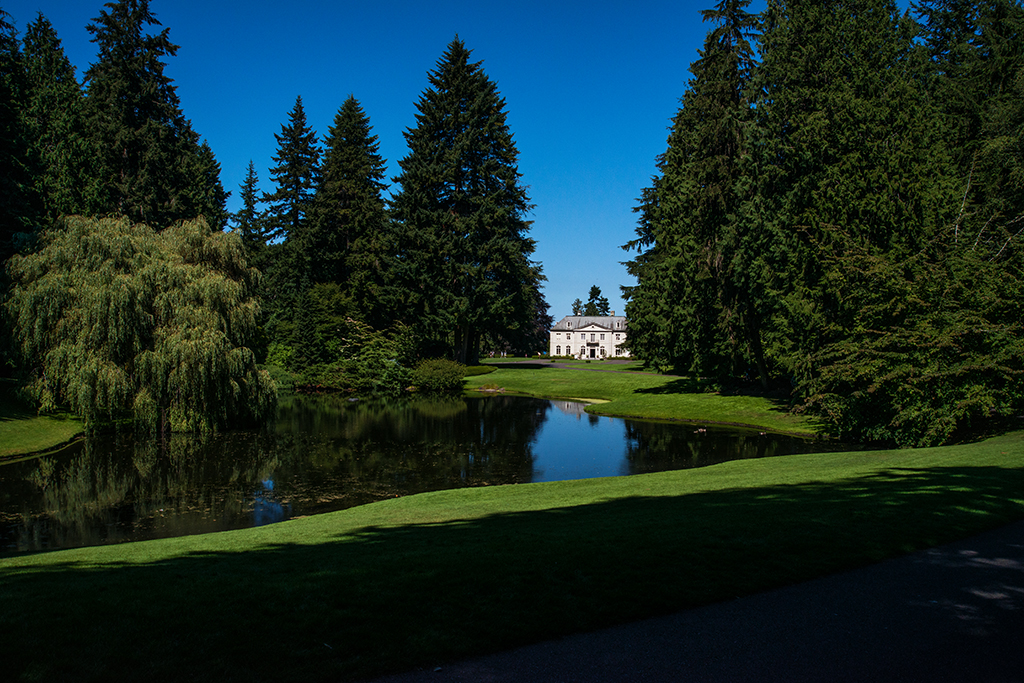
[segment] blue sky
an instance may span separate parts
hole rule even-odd
[[[520,152],[519,168],[534,204],[531,236],[538,242],[535,255],[548,279],[543,291],[556,319],[568,314],[574,298],[586,299],[591,284],[599,286],[617,313],[624,311],[619,286],[633,283],[620,262],[633,257],[619,247],[634,237],[636,199],[655,171],[655,156],[665,150],[668,125],[689,78],[688,69],[710,28],[699,15],[715,1],[639,0],[634,2],[526,0],[516,2],[387,0],[375,2],[291,0],[151,0],[150,8],[181,50],[168,61],[167,73],[175,81],[184,112],[212,148],[222,167],[222,183],[232,194],[227,208],[239,208],[238,188],[251,158],[265,190],[278,134],[297,96],[301,94],[309,123],[322,138],[347,95],[354,94],[368,115],[388,166],[389,179],[398,173],[398,161],[408,153],[402,132],[415,124],[415,105],[437,61],[457,33],[507,100],[508,121]],[[86,26],[102,9],[102,0],[0,0],[20,33],[40,10],[55,26],[66,53],[81,75],[97,55]],[[749,11],[762,11],[765,0],[753,0]]]

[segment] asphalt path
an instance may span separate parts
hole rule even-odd
[[[461,662],[447,663],[381,679],[376,683],[545,683],[737,681],[833,681],[1024,682],[1024,521],[967,540],[817,580],[677,614],[555,640]]]

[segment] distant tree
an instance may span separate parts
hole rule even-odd
[[[223,222],[225,194],[216,175],[219,171],[208,150],[204,150],[183,114],[173,81],[164,74],[164,57],[174,56],[179,48],[170,41],[167,28],[155,35],[146,34],[146,27],[160,25],[149,8],[149,0],[120,0],[108,4],[87,28],[98,47],[98,59],[85,73],[86,88],[85,113],[101,193],[99,211],[162,228],[176,221],[203,215],[216,227]]]
[[[255,333],[259,304],[253,293],[260,274],[246,265],[240,239],[228,233],[212,232],[203,220],[180,223],[159,233],[141,224],[131,225],[126,219],[72,217],[42,235],[42,248],[33,255],[11,259],[10,268],[15,284],[6,308],[16,323],[17,337],[27,367],[33,371],[28,389],[44,409],[65,404],[81,416],[90,430],[104,421],[130,417],[142,428],[208,431],[241,421],[267,417],[276,402],[274,384],[265,371],[258,370],[248,345]]]
[[[530,257],[535,248],[525,216],[531,207],[517,168],[518,152],[506,121],[505,102],[478,62],[470,63],[470,52],[458,38],[452,41],[429,78],[430,85],[417,104],[417,126],[405,132],[410,154],[400,161],[401,175],[394,180],[402,186],[392,201],[393,216],[398,222],[398,257],[395,273],[407,299],[405,318],[414,325],[427,355],[443,348],[461,363],[475,364],[483,335],[500,336],[531,324],[535,316],[535,298],[528,290],[537,286]]]
[[[264,215],[257,206],[260,200],[258,193],[259,178],[251,159],[247,168],[246,175],[240,186],[240,192],[239,196],[242,202],[241,208],[231,216],[231,228],[238,233],[246,253],[247,261],[252,265],[262,270],[264,254],[267,245],[266,224]]]
[[[583,308],[583,315],[590,316],[608,316],[610,313],[610,305],[608,299],[602,296],[600,288],[595,285],[590,288],[587,304]]]

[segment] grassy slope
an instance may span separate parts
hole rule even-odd
[[[39,415],[17,401],[14,392],[14,383],[9,380],[0,380],[0,459],[21,454],[33,453],[50,449],[67,442],[82,432],[83,427],[80,421],[69,415]]]
[[[485,385],[496,385],[508,391],[552,398],[575,398],[608,401],[587,409],[595,414],[652,419],[682,419],[695,422],[743,425],[772,431],[810,435],[817,434],[817,424],[812,420],[790,414],[783,406],[767,398],[752,396],[735,396],[698,392],[693,382],[684,378],[633,372],[602,372],[571,368],[555,368],[539,363],[534,366],[515,368],[499,368],[496,372],[481,377],[467,378],[467,389],[477,389]]]
[[[935,449],[849,453],[737,461],[702,469],[630,477],[434,492],[250,530],[0,559],[0,661],[14,678],[49,680],[346,680],[445,660],[738,596],[840,570],[949,540],[1024,517],[1024,432],[973,444]]]

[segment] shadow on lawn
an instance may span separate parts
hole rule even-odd
[[[624,498],[587,505],[440,523],[362,529],[315,544],[260,545],[243,552],[202,552],[151,563],[82,567],[70,562],[13,569],[0,561],[0,656],[13,678],[48,680],[123,679],[161,681],[349,680],[499,649],[761,591],[955,539],[1024,516],[1020,499],[1024,483],[1023,468],[962,467],[921,470],[897,469],[832,484],[811,483],[695,493],[681,496]],[[948,618],[934,605],[935,619]]]
[[[521,369],[527,369],[531,370],[546,369],[553,367],[553,364],[547,361],[516,361],[512,362],[490,362],[486,365],[491,367],[514,370]]]

